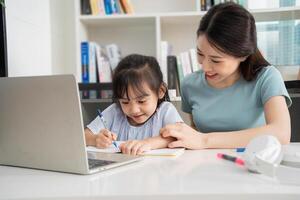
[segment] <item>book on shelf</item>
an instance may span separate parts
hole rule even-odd
[[[100,13],[98,5],[97,0],[89,0],[91,9],[91,14],[94,15],[98,15],[99,11]]]
[[[249,0],[199,0],[200,2],[200,7],[201,11],[205,11],[209,10],[212,6],[222,3],[229,2],[233,2],[241,5],[245,7],[247,7],[247,5],[246,5],[248,1]]]
[[[109,60],[104,50],[100,45],[96,44],[96,54],[97,68],[98,82],[103,83],[112,82],[112,68],[109,62]]]
[[[113,14],[120,14],[121,13],[118,7],[118,2],[117,4],[118,0],[110,0],[111,9]]]
[[[102,15],[123,14],[130,14],[134,13],[133,5],[132,4],[130,0],[81,0],[81,5],[80,3],[81,9],[81,14],[84,15],[95,15],[93,16]]]
[[[92,14],[91,8],[89,0],[80,0],[81,12],[82,15],[88,15]]]
[[[200,0],[201,10],[201,11],[205,11],[206,9],[206,0]]]
[[[183,78],[189,74],[197,71],[201,69],[201,65],[199,65],[197,58],[197,54],[196,49],[192,48],[187,51],[182,52],[177,55],[169,55],[171,51],[167,51],[169,45],[168,42],[164,41],[165,42],[160,45],[162,45],[161,66],[163,74],[164,76],[164,72],[165,62],[167,67],[166,69],[167,71],[167,79],[168,89],[172,90],[176,90],[176,96],[180,96],[180,86],[182,83]]]
[[[85,41],[81,43],[81,59],[82,79],[81,83],[98,83],[96,82],[104,83],[112,81],[112,71],[116,66],[121,59],[121,55],[119,47],[115,44],[109,44],[103,47],[99,45],[95,42],[89,41]]]
[[[106,55],[105,48],[103,48],[95,42],[89,41],[85,41],[81,43],[81,55],[82,81],[80,81],[84,84],[108,83],[112,83],[112,71],[110,63],[108,58]],[[81,99],[93,99],[110,98],[112,97],[112,93],[111,89],[101,89],[101,87],[90,89],[84,89],[80,90]],[[101,85],[96,85],[99,86]]]
[[[99,9],[99,15],[105,15],[106,13],[105,12],[105,8],[104,1],[100,0],[97,0],[97,4]]]
[[[128,14],[132,14],[134,13],[134,9],[131,1],[129,0],[120,0],[121,6],[125,13]]]
[[[123,8],[122,9],[121,1],[120,0],[116,0],[117,12],[119,14],[125,14],[125,12]]]
[[[81,74],[82,80],[81,82],[84,83],[89,83],[89,70],[88,72],[89,64],[89,43],[87,42],[82,42],[81,45],[81,72],[82,70]]]
[[[196,49],[192,48],[193,49],[189,49],[189,53],[191,61],[192,69],[193,73],[194,72],[198,71],[201,67],[198,62],[197,57],[197,53]]]
[[[163,76],[163,79],[165,83],[168,83],[168,78],[167,61],[167,56],[170,55],[171,55],[172,49],[171,45],[166,41],[161,41],[161,52],[160,65]]]
[[[95,15],[103,15],[105,14],[104,3],[102,0],[101,1],[99,0],[89,0],[90,5],[92,13],[90,14]]]
[[[170,55],[171,56],[167,56],[167,61],[168,79],[168,89],[170,90],[174,90],[176,91],[176,95],[174,96],[178,96],[180,95],[179,84],[179,78],[177,66],[177,61],[176,56]]]
[[[112,69],[113,70],[114,70],[119,62],[120,62],[121,58],[121,52],[119,47],[117,46],[119,45],[113,44],[108,44],[110,45],[106,45],[106,51],[108,59],[109,59],[110,65]]]
[[[192,73],[192,68],[190,58],[189,52],[187,51],[180,53],[181,64],[183,71],[184,76],[188,75],[188,74]]]
[[[93,42],[89,42],[89,63],[88,67],[89,79],[89,83],[96,83],[97,81],[97,75],[96,70],[97,66],[96,65],[96,46],[97,44]]]
[[[214,0],[206,0],[205,7],[206,10],[209,10],[214,4]]]
[[[178,55],[177,54],[176,58],[178,77],[179,83],[179,87],[181,86],[184,76],[182,65],[180,56]]]
[[[113,14],[112,5],[111,4],[111,0],[102,0],[104,1],[105,13],[106,15],[110,15]]]
[[[194,72],[198,71],[201,67],[198,62],[197,58],[197,54],[196,49],[194,49],[192,48],[187,51],[181,52],[177,58],[177,62],[179,62],[181,66],[180,66],[182,69],[183,77],[193,72]],[[178,61],[179,58],[180,61]]]

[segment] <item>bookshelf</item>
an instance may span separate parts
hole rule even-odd
[[[75,5],[76,61],[76,69],[73,69],[79,83],[81,79],[81,71],[80,42],[85,40],[94,41],[102,45],[116,43],[120,48],[123,56],[133,53],[139,53],[154,56],[161,60],[161,51],[160,47],[161,41],[168,41],[172,46],[172,54],[178,54],[196,46],[196,29],[201,18],[206,12],[200,10],[200,0],[131,0],[135,13],[131,14],[101,15],[97,16],[91,15],[81,15],[80,10],[80,0],[76,0]],[[257,22],[280,20],[300,19],[300,6],[284,7],[277,8],[249,10],[253,14]]]
[[[80,43],[83,41],[94,41],[101,45],[105,45],[115,43],[120,47],[123,57],[131,53],[137,53],[155,56],[161,63],[161,41],[167,41],[172,45],[172,54],[177,55],[182,52],[186,51],[191,48],[195,48],[196,42],[196,32],[200,19],[206,12],[201,10],[200,0],[131,0],[134,10],[134,14],[96,15],[81,15],[80,0],[75,0],[75,10],[76,66],[73,71],[79,83],[81,80],[81,60]],[[277,20],[289,20],[300,19],[300,6],[295,6],[291,7],[283,7],[267,9],[261,9],[249,10],[254,16],[257,22],[267,22]],[[107,103],[108,104],[112,102],[111,100],[81,100],[85,104]],[[295,66],[296,68],[287,67],[280,70],[283,74],[289,74],[289,70],[299,71],[299,66]],[[179,104],[180,98],[172,99]]]

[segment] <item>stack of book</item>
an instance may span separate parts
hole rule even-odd
[[[190,49],[186,51],[179,53],[179,55],[172,55],[171,48],[172,50],[170,43],[169,45],[167,41],[162,41],[161,48],[161,61],[160,63],[162,71],[164,77],[164,81],[168,84],[168,89],[171,90],[176,90],[176,96],[180,96],[180,86],[184,77],[189,74],[197,71],[201,69],[201,67],[198,63],[197,58],[197,53],[195,49]]]
[[[210,9],[211,7],[220,3],[230,2],[234,2],[243,6],[247,6],[246,5],[247,0],[199,0],[200,2],[201,7],[201,11],[206,11]]]
[[[132,4],[130,0],[81,0],[81,14],[84,15],[103,15],[122,14],[133,14],[134,10]]]
[[[85,42],[81,42],[81,70],[82,68],[81,79],[82,78],[81,82],[86,84],[93,83],[112,83],[112,72],[117,65],[121,59],[121,53],[119,47],[115,44],[110,44],[102,47],[95,42],[87,41],[83,41]],[[104,96],[108,98],[111,94],[98,94],[97,92],[89,91],[87,92],[83,92],[82,98],[97,98],[100,96]]]

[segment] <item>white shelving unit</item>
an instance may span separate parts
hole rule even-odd
[[[124,14],[120,15],[95,16],[83,15],[80,14],[80,1],[76,0],[75,7],[76,44],[77,63],[75,73],[79,83],[81,76],[80,42],[86,40],[95,41],[101,45],[105,45],[111,43],[116,43],[120,48],[123,56],[133,53],[139,53],[154,56],[160,59],[160,44],[162,40],[168,40],[174,47],[174,53],[182,51],[187,48],[191,47],[195,41],[195,37],[192,39],[190,35],[196,30],[198,22],[203,14],[203,12],[199,12],[200,8],[197,0],[131,0],[134,7],[135,14],[129,15]],[[181,26],[186,25],[186,30],[181,29],[177,30],[178,26]],[[194,18],[193,22],[191,22],[191,18]],[[171,32],[175,30],[175,34]]]
[[[74,68],[74,73],[77,77],[79,83],[81,79],[81,62],[80,43],[87,40],[96,42],[101,45],[115,43],[120,47],[123,56],[133,53],[137,53],[155,56],[160,60],[160,49],[161,41],[168,41],[172,46],[172,54],[178,55],[180,53],[196,46],[196,32],[201,18],[206,12],[200,11],[200,0],[131,0],[136,14],[126,15],[112,15],[102,16],[80,15],[80,0],[75,1],[76,55],[76,68]],[[250,10],[253,14],[257,22],[294,19],[300,19],[300,7],[283,7],[285,8],[272,9]],[[82,100],[83,105],[83,112],[85,124],[91,121],[96,115],[95,110],[98,108],[103,109],[112,103],[112,100]],[[185,113],[181,112],[180,105],[180,97],[171,98],[173,104],[177,107],[184,120],[189,124],[189,118]]]
[[[111,43],[116,43],[120,48],[123,56],[133,53],[137,53],[155,56],[160,60],[160,47],[161,41],[168,41],[172,46],[172,53],[177,54],[191,48],[195,47],[196,43],[196,32],[200,19],[206,12],[200,11],[200,0],[131,0],[134,8],[135,14],[128,15],[124,14],[117,15],[97,16],[81,15],[80,10],[80,0],[76,0],[75,5],[76,49],[76,68],[74,72],[79,83],[81,79],[81,69],[80,42],[86,40],[95,41],[101,45],[105,45]],[[270,9],[250,10],[253,14],[257,22],[268,21],[294,19],[300,19],[300,7],[283,7],[276,9]]]

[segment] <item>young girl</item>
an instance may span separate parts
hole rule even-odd
[[[182,104],[182,110],[189,113],[194,125],[190,127],[182,123],[167,126],[161,130],[162,137],[175,137],[177,140],[169,144],[169,147],[184,147],[192,149],[215,148],[228,148],[245,147],[250,140],[258,135],[267,134],[272,134],[283,144],[289,143],[290,137],[290,120],[288,108],[291,104],[291,100],[288,94],[281,76],[278,70],[267,62],[261,54],[257,46],[257,42],[255,21],[252,15],[245,9],[239,5],[234,3],[225,3],[214,6],[210,9],[201,20],[197,33],[197,42],[198,60],[202,65],[202,70],[185,77],[181,88]]]
[[[154,57],[133,54],[126,57],[120,61],[113,74],[113,97],[116,102],[103,111],[103,117],[106,121],[107,130],[98,116],[89,124],[85,130],[86,143],[91,146],[95,146],[99,148],[105,148],[111,145],[113,140],[127,141],[120,146],[121,151],[126,154],[136,155],[148,150],[167,147],[168,143],[174,140],[170,137],[162,138],[159,134],[159,130],[168,124],[172,124],[178,122],[183,122],[175,107],[169,102],[167,102],[168,98],[167,89],[166,85],[163,81],[163,77],[158,63]]]

